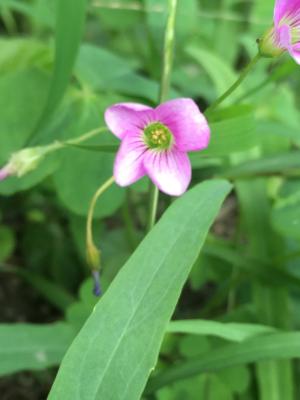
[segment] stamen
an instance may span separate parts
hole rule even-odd
[[[173,145],[174,139],[172,134],[168,127],[159,122],[154,122],[146,127],[144,131],[144,138],[145,142],[149,147],[153,149],[164,150],[168,149]]]

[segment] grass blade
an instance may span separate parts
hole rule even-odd
[[[33,135],[37,135],[39,130],[44,126],[51,117],[61,101],[68,86],[79,49],[84,27],[86,7],[86,0],[78,0],[75,2],[72,0],[57,1],[57,14],[55,38],[55,54],[54,69],[49,91],[47,101],[37,128],[33,133]]]

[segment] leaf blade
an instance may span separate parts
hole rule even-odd
[[[218,371],[222,369],[248,363],[260,361],[280,359],[300,358],[300,332],[289,332],[261,336],[236,344],[231,344],[215,350],[206,355],[202,355],[200,359],[193,360],[172,368],[166,372],[152,379],[148,385],[147,393],[151,393],[162,387],[178,380],[187,378],[205,372]]]
[[[70,326],[64,323],[56,323],[54,324],[35,325],[33,324],[0,324],[0,340],[1,344],[0,353],[0,375],[5,375],[24,370],[40,370],[48,367],[58,365],[74,336],[74,331]]]
[[[151,370],[155,364],[165,329],[177,302],[182,287],[202,245],[207,232],[225,196],[230,190],[230,185],[224,181],[211,181],[199,185],[173,204],[163,217],[142,243],[121,271],[109,289],[95,308],[93,313],[71,347],[64,360],[50,395],[49,399],[59,398],[63,392],[64,399],[89,399],[110,398],[112,386],[115,398],[130,399],[139,399]],[[203,206],[207,208],[203,215]],[[175,235],[169,234],[176,231]]]
[[[75,4],[73,0],[57,1],[57,16],[55,36],[55,57],[53,75],[46,103],[39,122],[35,131],[33,132],[32,137],[37,134],[38,130],[46,124],[60,103],[68,86],[73,70],[79,49],[84,27],[86,6],[87,0],[77,0]]]

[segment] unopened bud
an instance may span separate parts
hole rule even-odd
[[[257,41],[260,55],[263,57],[268,58],[272,58],[279,57],[285,50],[279,46],[279,45],[276,39],[276,33],[274,27],[272,27],[259,39]]]
[[[97,248],[92,242],[89,242],[87,245],[87,262],[91,269],[94,270],[98,270],[100,269],[101,259],[101,252]]]
[[[51,146],[37,146],[39,147],[26,148],[12,154],[8,162],[0,171],[0,181],[10,176],[14,176],[21,177],[25,175],[36,168],[45,156],[52,148]]]

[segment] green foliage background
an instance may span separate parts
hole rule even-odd
[[[215,111],[207,114],[213,133],[208,150],[192,154],[194,188],[174,203],[166,195],[160,198],[159,213],[162,218],[152,232],[143,240],[147,216],[147,178],[125,190],[114,186],[100,199],[95,213],[94,234],[103,255],[103,284],[105,295],[98,301],[92,294],[92,283],[85,262],[85,220],[92,195],[112,174],[114,152],[95,151],[103,145],[117,145],[118,141],[107,131],[86,142],[86,148],[67,147],[46,157],[36,170],[21,178],[12,177],[0,183],[0,272],[1,276],[0,351],[0,383],[5,397],[22,371],[29,371],[44,389],[30,394],[33,400],[43,398],[50,392],[49,399],[198,400],[291,400],[300,398],[300,268],[300,122],[299,107],[300,69],[287,54],[278,59],[261,61],[240,88]],[[0,163],[4,165],[12,153],[22,148],[75,138],[104,124],[103,114],[106,107],[116,102],[131,101],[155,105],[158,100],[164,33],[167,15],[168,0],[0,0]],[[256,39],[272,24],[274,0],[178,0],[175,55],[170,97],[192,97],[203,111],[236,80],[241,70],[257,53]],[[20,298],[30,312],[21,317],[15,298]],[[46,316],[34,309],[41,304],[48,306]],[[13,317],[8,318],[5,310],[13,307]],[[50,387],[61,362],[61,367],[51,391]],[[18,289],[7,290],[16,279]]]

